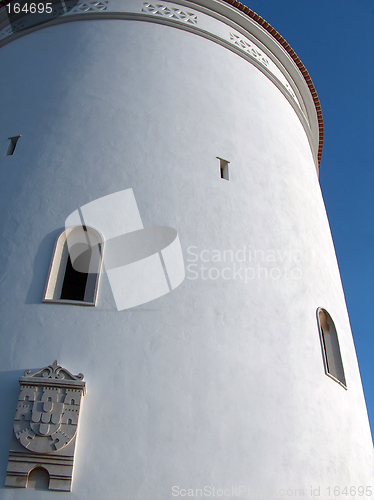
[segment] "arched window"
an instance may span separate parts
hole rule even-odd
[[[326,374],[331,377],[346,389],[346,381],[343,366],[337,332],[333,321],[331,317],[325,309],[319,308],[317,310],[317,316],[324,362]]]
[[[49,474],[47,470],[41,467],[37,467],[32,469],[29,474],[27,479],[27,483],[26,487],[31,489],[42,490],[49,490],[49,482],[50,478]]]
[[[76,226],[63,231],[57,239],[51,264],[45,292],[43,302],[65,303],[91,306],[95,305],[102,261],[103,245],[103,239],[97,231],[91,228],[84,226]]]

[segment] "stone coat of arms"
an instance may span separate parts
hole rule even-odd
[[[20,376],[20,391],[16,413],[13,426],[15,439],[23,446],[18,451],[16,447],[10,450],[6,485],[13,487],[16,477],[20,478],[20,472],[17,464],[21,460],[25,463],[25,457],[30,456],[30,463],[35,464],[36,459],[54,478],[50,483],[50,489],[57,489],[64,491],[70,490],[72,468],[80,407],[82,397],[85,393],[85,384],[82,373],[75,376],[54,361],[54,363],[34,373],[27,370],[22,378]],[[50,456],[61,456],[65,466],[64,479],[59,479],[53,466],[53,459],[47,458]]]

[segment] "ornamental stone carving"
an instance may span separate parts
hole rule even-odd
[[[259,49],[252,43],[252,44],[233,33],[230,33],[230,41],[246,52],[251,56],[256,59],[262,64],[267,67],[269,66],[269,61]]]
[[[75,376],[55,362],[51,365],[32,374],[28,369],[20,379],[20,393],[13,427],[14,434],[10,449],[6,481],[6,486],[13,487],[26,487],[29,473],[36,467],[45,469],[49,475],[49,490],[70,491],[71,485],[75,444],[81,401],[82,397],[85,393],[85,384],[82,373]]]
[[[165,17],[195,25],[197,24],[197,15],[193,12],[182,10],[178,8],[157,3],[153,4],[145,2],[143,5],[142,11],[147,13]]]

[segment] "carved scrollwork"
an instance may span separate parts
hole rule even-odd
[[[27,370],[24,372],[24,376],[32,378],[37,377],[56,379],[63,380],[84,380],[84,376],[81,372],[77,375],[71,374],[68,370],[58,365],[57,360],[55,360],[52,365],[43,368],[32,374],[31,375],[31,370]]]

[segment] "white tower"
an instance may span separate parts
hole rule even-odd
[[[308,72],[284,39],[254,12],[235,1],[208,0],[150,3],[140,0],[80,0],[53,4],[52,15],[22,13],[8,21],[9,6],[0,10],[0,114],[1,238],[1,376],[0,499],[24,499],[24,488],[47,487],[51,492],[29,491],[28,499],[69,498],[84,500],[163,500],[182,496],[279,500],[288,496],[331,498],[348,486],[349,498],[368,497],[373,481],[373,451],[361,382],[333,245],[318,180],[323,131],[320,104]],[[79,285],[67,259],[69,243],[74,244],[86,233],[95,245],[90,272]],[[119,219],[125,224],[121,270],[111,273],[105,255]],[[147,253],[142,226],[173,228],[147,233],[157,248]],[[137,253],[125,243],[138,230]],[[184,257],[185,279],[181,275],[178,253],[179,240]],[[146,267],[144,261],[155,254],[156,259]],[[100,273],[101,248],[105,262]],[[163,278],[167,288],[157,289]]]

